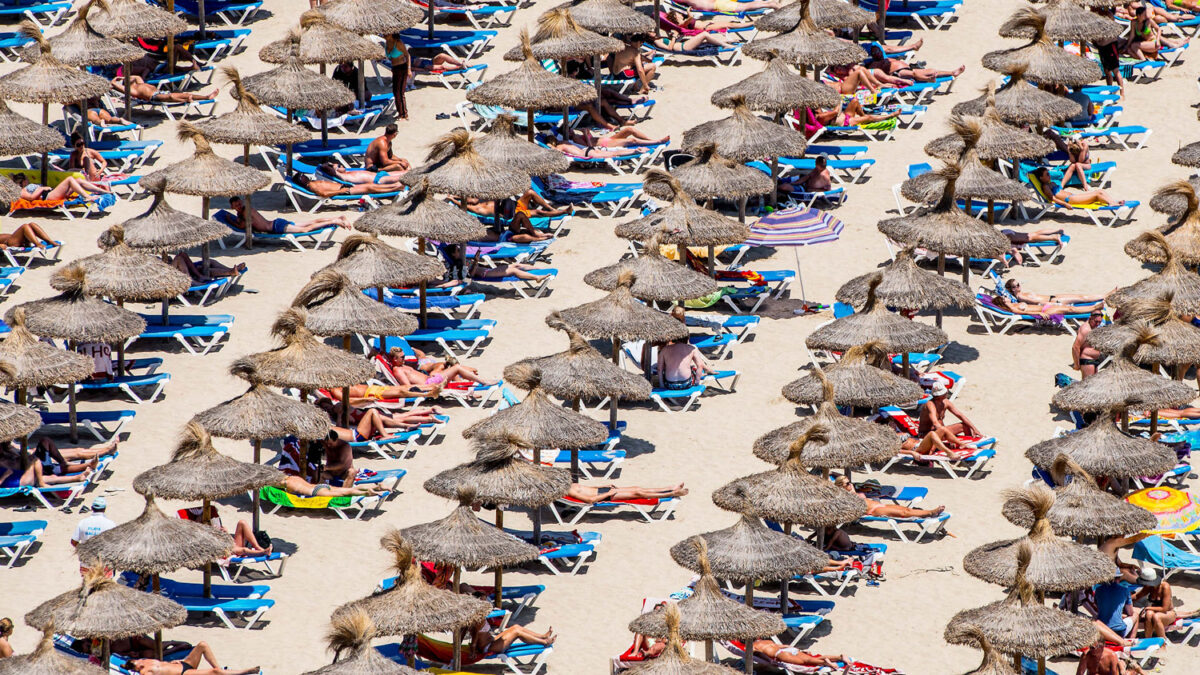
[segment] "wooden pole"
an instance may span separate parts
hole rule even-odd
[[[254,490],[253,493],[252,531],[257,532],[260,528],[260,490]],[[259,464],[261,460],[262,439],[255,439],[253,445],[254,449],[253,458],[255,464]]]
[[[744,671],[748,674],[752,674],[754,669],[753,658],[753,637],[747,637],[744,646]],[[754,580],[750,580],[746,582],[745,591],[745,605],[753,610]]]
[[[247,251],[253,249],[253,240],[254,236],[252,222],[252,218],[246,217],[244,247]],[[249,167],[250,161],[249,148],[249,144],[243,144],[243,162],[244,166]],[[248,214],[251,207],[251,194],[246,194],[244,200]]]
[[[40,182],[43,186],[47,184],[48,174],[48,154],[42,151],[41,156]],[[42,122],[43,126],[48,126],[49,122],[48,115],[48,103],[42,103]]]
[[[203,598],[211,598],[212,573],[211,563],[205,563],[203,578]],[[211,508],[209,499],[204,498],[202,508],[202,523],[209,526],[211,519]]]
[[[494,605],[498,610],[501,606],[502,600],[503,576],[503,566],[497,566],[494,570]],[[503,510],[500,505],[496,505],[496,527],[503,532]]]
[[[69,437],[72,443],[78,443],[77,405],[76,398],[76,385],[73,381],[68,388],[69,416]],[[67,350],[73,352],[77,349],[74,341],[69,340],[67,343]]]
[[[453,632],[453,643],[452,670],[458,672],[461,668],[461,640],[462,642],[461,628],[455,628]],[[461,570],[459,566],[455,564],[453,576],[453,590],[456,594],[460,593],[460,582]]]

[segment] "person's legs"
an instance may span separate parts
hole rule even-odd
[[[932,510],[910,508],[898,505],[887,504],[875,507],[871,512],[870,515],[892,518],[917,518],[934,517],[938,516],[945,510],[945,506],[939,506]]]
[[[432,71],[439,72],[446,70],[454,70],[464,68],[465,66],[464,62],[448,54],[440,53],[433,57],[433,66]]]
[[[867,71],[875,82],[880,83],[880,87],[885,84],[900,87],[906,87],[914,82],[910,79],[887,73],[880,69],[869,69]]]
[[[506,628],[495,636],[488,648],[490,652],[497,653],[504,652],[518,639],[530,644],[545,645],[554,644],[555,636],[551,627],[546,633],[538,633],[520,625],[513,625]]]
[[[954,70],[939,70],[926,68],[910,69],[911,77],[916,80],[922,82],[929,82],[942,77],[956,77],[965,71],[965,64]]]
[[[235,544],[235,554],[242,555],[249,553],[255,554],[262,553],[270,553],[271,547],[262,547],[258,542],[248,522],[244,520],[239,520],[235,528],[233,536]]]
[[[703,45],[710,44],[722,47],[727,47],[731,46],[727,39],[716,34],[705,32],[701,32],[686,39],[683,44],[683,50],[694,50]]]
[[[393,185],[389,185],[368,183],[351,186],[349,191],[344,194],[356,195],[388,193],[396,192],[396,187]]]
[[[443,370],[440,374],[448,381],[452,381],[455,379],[463,379],[472,382],[489,386],[497,382],[494,380],[486,380],[480,377],[475,369],[460,364],[456,364]]]
[[[356,427],[357,432],[361,438],[368,439],[378,436],[387,436],[386,428],[383,424],[378,411],[374,409],[368,409],[362,417]]]
[[[186,103],[203,100],[210,100],[216,97],[220,90],[213,90],[212,92],[204,93],[172,92],[160,92],[159,96],[159,100],[164,100],[175,103]]]
[[[678,496],[684,496],[689,493],[685,485],[681,483],[675,486],[662,488],[645,488],[636,486],[620,487],[614,486],[614,492],[607,498],[614,501],[642,499],[659,499]]]

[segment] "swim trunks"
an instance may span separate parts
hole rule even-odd
[[[378,171],[375,175],[373,183],[378,184],[385,178],[389,176],[388,172],[384,171]]]
[[[693,385],[691,380],[679,381],[675,381],[665,380],[665,388],[669,390],[675,390],[677,391],[690,389]]]
[[[277,218],[272,221],[272,234],[286,234],[286,228],[291,224],[288,220],[281,218]]]

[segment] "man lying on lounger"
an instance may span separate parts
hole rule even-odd
[[[816,655],[801,651],[795,647],[791,647],[769,640],[755,640],[752,647],[754,653],[764,656],[768,659],[782,663],[802,666],[838,668],[838,662],[846,663],[846,658],[842,655]]]
[[[361,195],[393,193],[398,191],[398,186],[394,184],[382,184],[368,183],[352,185],[347,185],[333,181],[320,179],[297,173],[292,178],[293,182],[305,189],[322,198],[346,195]]]
[[[359,184],[372,184],[389,185],[396,189],[401,189],[401,177],[406,171],[377,171],[369,169],[348,169],[336,162],[325,162],[320,165],[319,169],[327,175],[348,183]]]
[[[262,672],[259,667],[244,669],[223,669],[218,663],[214,653],[207,643],[201,641],[182,659],[170,661],[163,661],[155,659],[136,659],[129,663],[130,669],[139,675],[250,675]],[[210,667],[200,668],[202,659],[208,663]]]
[[[207,93],[197,93],[166,91],[159,91],[157,87],[147,83],[142,77],[135,75],[130,76],[129,92],[132,98],[142,101],[151,102],[180,103],[187,103],[212,99],[218,94],[219,90],[215,89]],[[121,94],[125,94],[124,77],[116,77],[111,80],[111,88]]]
[[[419,425],[436,421],[432,408],[423,408],[408,412],[400,412],[393,415],[375,408],[354,408],[354,401],[370,402],[378,399],[362,395],[356,396],[352,386],[351,398],[352,406],[349,417],[352,428],[337,426],[331,427],[331,435],[345,442],[360,442],[387,437],[396,434],[398,429],[402,431],[414,428]],[[341,421],[341,404],[329,399],[321,398],[316,405],[325,410],[335,425]],[[375,388],[383,390],[379,393],[387,393],[388,387],[357,385],[357,387]]]
[[[956,69],[951,71],[926,68],[914,68],[908,62],[898,59],[888,58],[878,46],[872,46],[867,50],[871,61],[867,62],[866,67],[879,70],[886,74],[906,81],[910,84],[914,82],[930,82],[941,77],[955,77],[965,72],[965,65],[961,65]]]
[[[310,232],[331,225],[349,229],[350,225],[345,215],[320,217],[303,224],[292,223],[282,218],[269,221],[256,209],[246,206],[242,198],[237,196],[230,198],[230,207],[237,216],[237,226],[244,229],[246,217],[251,217],[253,230],[257,232],[272,234],[294,234]]]
[[[567,492],[566,496],[578,501],[590,504],[612,501],[623,501],[649,499],[661,499],[685,496],[690,492],[683,483],[674,486],[658,488],[646,488],[634,486],[621,487],[614,485],[608,485],[600,487],[588,486],[577,483],[573,483]]]
[[[923,518],[940,516],[945,509],[944,505],[932,509],[915,509],[896,504],[885,504],[876,500],[869,498],[865,492],[860,492],[849,478],[841,476],[835,480],[834,484],[861,498],[867,506],[866,515],[890,518]]]

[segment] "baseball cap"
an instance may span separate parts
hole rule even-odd
[[[105,510],[107,505],[105,497],[101,496],[97,496],[92,502],[91,507],[92,511],[101,511]]]

